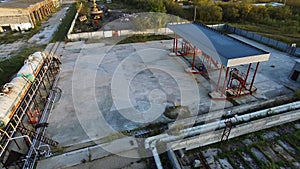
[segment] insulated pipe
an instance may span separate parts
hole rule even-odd
[[[157,169],[163,169],[160,158],[159,159],[159,155],[157,151],[156,144],[157,140],[156,140],[152,142],[151,143],[150,145],[153,156],[156,163]]]
[[[21,135],[23,136],[18,136],[13,138],[9,138],[9,141],[18,139],[23,138],[27,138],[31,145],[32,146],[33,145],[31,140],[29,136],[27,135]],[[38,154],[37,150],[33,147],[33,151],[34,150],[36,154]]]
[[[167,134],[166,133],[147,138],[145,141],[145,148],[148,149],[150,144],[153,140],[162,139],[166,137],[173,138],[178,138],[181,134],[185,135],[181,137],[185,137],[186,135],[186,133],[196,131],[200,133],[208,132],[217,128],[220,128],[225,127],[225,120],[220,120],[222,121],[218,121],[197,126],[181,130],[177,136],[171,136]],[[266,109],[243,115],[239,116],[236,116],[229,119],[234,123],[235,123],[239,121],[247,121],[255,117],[264,116],[268,114],[276,114],[281,112],[300,108],[300,101],[296,102],[274,107],[269,109]]]
[[[210,131],[214,131],[217,128],[222,128],[226,127],[225,120],[220,120],[222,121],[218,121],[190,128],[184,129],[179,132],[179,135],[173,136],[171,136],[167,134],[163,134],[151,137],[146,139],[145,142],[145,148],[147,149],[150,147],[155,160],[156,164],[159,169],[163,169],[157,152],[156,145],[155,147],[157,141],[165,142],[169,142],[184,138],[188,136],[192,136],[198,134],[205,133]],[[237,115],[234,117],[228,119],[233,123],[233,124],[239,122],[244,122],[249,121],[254,118],[270,115],[274,115],[282,112],[287,111],[295,110],[300,108],[300,101],[295,102],[275,107],[268,109],[266,109],[243,115],[239,116]],[[226,121],[228,120],[227,118]]]
[[[298,102],[295,102],[279,106],[278,106],[271,108],[258,111],[255,112],[242,115],[233,117],[229,119],[233,121],[231,122],[236,122],[241,121],[239,122],[251,120],[251,118],[259,117],[267,115],[276,114],[280,113],[284,111],[289,111],[293,110],[298,109],[300,108],[300,101],[296,101]],[[181,132],[186,132],[194,130],[196,130],[199,128],[203,128],[200,126],[195,126],[197,127],[187,128],[189,129],[185,129]],[[226,121],[224,120],[219,121],[221,122],[212,122],[215,123],[222,123]],[[212,125],[208,125],[210,123],[206,124],[205,125],[211,126]]]
[[[285,111],[289,111],[293,110],[298,109],[300,108],[300,101],[296,101],[298,102],[295,102],[283,105],[268,109],[266,109],[243,115],[239,116],[237,115],[234,117],[230,118],[230,120],[233,124],[239,122],[243,122],[250,121],[251,119],[264,116],[277,114]],[[180,138],[196,134],[206,133],[205,132],[213,131],[217,128],[222,128],[226,126],[225,124],[225,120],[220,120],[222,121],[218,121],[190,128],[184,129],[180,131],[178,136],[174,136],[168,137],[173,141],[175,139]],[[169,141],[169,138],[164,138],[160,140],[163,141]],[[228,120],[227,118],[226,121]]]

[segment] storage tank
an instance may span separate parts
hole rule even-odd
[[[8,92],[0,94],[0,128],[2,128],[6,126],[10,119],[14,114],[20,103],[26,93],[26,92],[30,86],[29,82],[27,82],[24,78],[20,77],[15,77],[11,82],[4,85],[2,89],[7,91],[7,89],[9,90]]]
[[[7,125],[9,121],[13,116],[18,107],[19,107],[21,102],[31,85],[31,84],[34,80],[36,75],[40,69],[43,64],[43,60],[47,57],[44,53],[40,52],[35,52],[34,54],[30,55],[26,61],[25,60],[24,64],[18,72],[17,77],[13,78],[11,82],[6,84],[2,87],[2,93],[0,93],[0,128],[3,128]]]

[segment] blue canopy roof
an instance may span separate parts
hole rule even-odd
[[[182,24],[168,24],[168,28],[172,30],[176,34],[178,35],[208,55],[221,63],[225,66],[228,67],[257,62],[268,61],[269,59],[270,53],[258,48],[243,42],[227,35],[221,33],[214,29],[207,26],[201,24],[191,23],[186,23]]]

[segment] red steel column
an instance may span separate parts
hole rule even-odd
[[[173,48],[173,52],[175,52],[175,44],[176,34],[174,33]]]
[[[219,76],[216,88],[216,91],[219,91],[219,86],[222,72],[223,66],[224,65],[221,65],[220,72],[219,71]]]
[[[183,55],[186,55],[187,48],[186,45],[187,45],[185,40],[183,40],[181,46],[181,51]]]
[[[244,79],[245,81],[245,85],[247,85],[247,81],[248,77],[252,64],[251,62],[248,67],[247,73],[246,74],[246,78]]]
[[[221,90],[221,95],[222,97],[225,92],[226,84],[226,83],[228,75],[228,74],[230,67],[227,67],[225,77],[223,84],[222,91]]]
[[[192,66],[192,70],[194,70],[195,64],[196,50],[197,50],[195,46],[194,48],[193,59]]]
[[[176,35],[175,37],[175,55],[177,55],[178,45],[178,40]]]
[[[250,87],[250,94],[252,92],[252,88],[256,75],[258,68],[260,62],[257,62],[257,63],[254,74],[252,78],[252,81]]]

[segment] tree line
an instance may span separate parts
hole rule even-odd
[[[274,7],[270,5],[262,6],[257,6],[253,5],[247,1],[237,2],[224,2],[220,1],[214,2],[211,0],[195,0],[191,3],[190,8],[182,8],[178,3],[171,0],[119,0],[128,5],[130,5],[146,12],[156,12],[167,13],[175,15],[188,20],[193,20],[194,16],[194,7],[196,7],[196,21],[207,23],[218,22],[233,22],[237,23],[242,22],[258,23],[271,24],[278,21],[285,21],[285,24],[299,25],[300,19],[299,14],[296,9],[294,13],[292,9],[297,7],[288,5],[284,6]],[[297,1],[289,0],[287,2],[293,3],[297,3]]]

